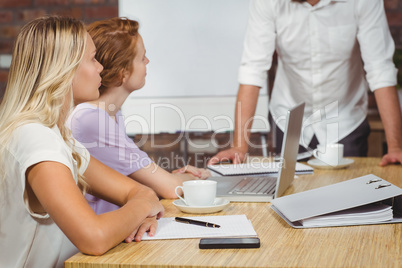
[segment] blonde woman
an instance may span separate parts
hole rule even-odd
[[[73,140],[65,126],[66,119],[73,104],[98,98],[98,88],[101,82],[100,73],[103,68],[95,59],[96,50],[93,42],[81,22],[73,19],[57,17],[47,17],[34,20],[23,27],[15,43],[6,91],[0,109],[0,267],[62,267],[64,260],[80,250],[84,253],[97,255],[102,254],[122,241],[130,242],[135,237],[138,242],[145,231],[149,231],[152,236],[157,226],[156,218],[162,216],[164,210],[153,191],[109,168],[90,156],[85,148]],[[87,188],[91,193],[121,206],[118,210],[100,215],[96,214],[89,206],[83,195]]]

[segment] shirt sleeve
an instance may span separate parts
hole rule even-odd
[[[369,86],[372,91],[384,87],[397,85],[397,70],[393,62],[393,56],[395,49],[394,42],[390,33],[384,9],[384,4],[382,0],[357,0],[356,5],[358,28],[357,37],[360,47],[366,73],[366,78],[368,82]]]
[[[86,105],[84,106],[77,106],[71,117],[70,123],[70,127],[74,138],[78,140],[84,146],[85,146],[91,155],[106,165],[125,175],[128,175],[152,163],[152,161],[145,152],[139,149],[135,143],[126,135],[124,126],[120,126],[103,110]]]
[[[39,124],[27,124],[17,129],[14,134],[13,140],[10,146],[10,151],[19,164],[20,181],[24,191],[24,202],[29,213],[36,218],[49,218],[48,214],[43,215],[34,213],[31,209],[25,193],[26,183],[26,177],[25,175],[28,168],[38,163],[45,161],[51,161],[60,163],[68,167],[71,171],[75,181],[77,184],[76,168],[70,151],[61,136],[59,136],[51,129]]]
[[[276,36],[274,13],[271,1],[265,0],[256,0],[250,1],[248,27],[247,27],[241,64],[239,70],[238,80],[240,84],[254,85],[261,87],[266,83],[267,75],[267,71],[271,68],[272,62],[272,57],[275,50]]]

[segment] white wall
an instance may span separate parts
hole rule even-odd
[[[127,126],[129,134],[138,133],[144,133],[175,132],[197,128],[208,130],[219,130],[230,127],[224,120],[213,120],[220,116],[228,116],[233,123],[235,98],[238,88],[237,75],[243,47],[243,40],[247,24],[249,0],[119,0],[119,16],[124,16],[140,21],[140,30],[150,62],[147,69],[146,85],[140,90],[132,94],[122,108],[123,114],[131,119]],[[268,114],[266,88],[260,90],[262,98],[257,109],[259,114],[266,118]],[[254,130],[269,130],[264,121],[260,125],[253,125]],[[156,103],[172,104],[170,108],[162,108],[154,109]],[[210,122],[210,126],[202,123],[204,115]],[[151,119],[153,110],[158,118]],[[149,129],[141,127],[147,124]],[[180,110],[183,116],[178,112],[174,110]],[[195,120],[194,115],[200,119]],[[140,121],[135,122],[134,117]]]
[[[126,122],[127,134],[134,135],[140,133],[162,133],[160,132],[174,133],[181,131],[201,132],[212,131],[221,133],[234,130],[234,112],[236,96],[217,96],[215,97],[192,97],[170,98],[130,98],[123,106],[122,111],[125,117]],[[269,131],[269,124],[267,120],[268,110],[267,106],[268,96],[260,96],[258,103],[258,109],[253,124],[253,132],[265,132]]]

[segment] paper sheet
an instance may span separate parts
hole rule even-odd
[[[146,232],[141,240],[177,239],[194,238],[221,237],[248,237],[257,236],[257,235],[250,221],[245,215],[225,215],[223,216],[213,216],[191,217],[184,217],[186,218],[213,223],[220,225],[220,228],[213,228],[176,222],[173,217],[169,218],[162,218],[158,220],[158,228],[156,234],[152,237],[148,236]]]
[[[367,205],[354,208],[314,217],[302,220],[303,226],[309,227],[324,226],[355,225],[370,223],[375,223],[388,221],[393,218],[392,206],[381,204],[375,203]]]
[[[224,176],[243,175],[273,174],[278,173],[281,167],[281,162],[259,162],[253,163],[230,164],[214,165],[209,165],[207,168],[214,172]],[[298,162],[297,161],[295,168],[295,173],[298,174],[312,173],[314,169],[311,167]]]

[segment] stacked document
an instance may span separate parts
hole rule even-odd
[[[224,237],[256,237],[257,235],[249,219],[244,215],[226,215],[224,216],[213,216],[191,217],[185,217],[193,220],[202,221],[215,224],[220,225],[220,228],[214,228],[178,222],[173,217],[169,218],[162,218],[158,220],[158,227],[155,235],[151,237],[145,233],[142,240],[176,239],[195,238]]]
[[[207,168],[223,176],[229,176],[250,175],[256,175],[271,174],[278,173],[281,167],[282,163],[280,162],[267,162],[261,161],[263,162],[255,162],[236,164],[209,165]],[[298,174],[305,174],[312,173],[314,169],[312,167],[296,162],[295,173]]]
[[[314,217],[301,220],[303,226],[306,227],[332,226],[347,225],[356,225],[372,223],[378,223],[388,221],[393,219],[393,215],[392,206],[387,205],[380,203],[376,203],[345,210]]]
[[[295,228],[310,228],[323,227],[346,226],[372,224],[402,223],[402,189],[392,184],[387,181],[372,174],[369,174],[364,176],[322,187],[273,199],[271,208],[290,225]]]

